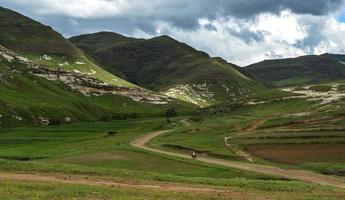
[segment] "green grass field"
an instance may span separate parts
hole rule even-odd
[[[233,160],[244,160],[236,151],[240,150],[248,153],[255,162],[292,168],[310,169],[320,173],[344,176],[345,166],[344,148],[345,140],[344,130],[345,126],[344,117],[345,112],[344,107],[345,100],[341,99],[320,106],[320,100],[311,101],[304,98],[293,98],[291,94],[272,90],[250,97],[234,104],[223,104],[206,110],[202,113],[191,118],[191,126],[177,128],[173,131],[153,140],[151,145],[173,151],[187,151],[194,150],[202,154]],[[319,92],[328,92],[331,88],[326,85],[316,85],[310,89]],[[225,144],[224,137],[227,137],[230,147]],[[253,102],[248,105],[242,102]]]
[[[174,119],[172,124],[167,125],[164,118],[149,118],[145,119],[122,120],[103,123],[88,123],[36,128],[17,128],[10,130],[1,130],[0,135],[1,146],[0,151],[0,170],[5,172],[36,173],[46,175],[66,176],[70,177],[79,176],[87,177],[87,180],[91,178],[113,180],[121,182],[131,181],[156,184],[174,183],[189,184],[211,187],[227,187],[228,193],[221,194],[225,197],[235,197],[244,193],[249,200],[252,196],[285,198],[294,194],[291,199],[298,199],[302,197],[306,199],[316,199],[333,195],[335,200],[345,194],[337,189],[312,185],[294,181],[290,181],[264,175],[200,163],[196,161],[177,158],[147,152],[129,146],[128,142],[145,133],[162,128],[182,127],[180,123],[181,118]],[[9,199],[20,199],[24,197],[28,199],[40,199],[44,198],[61,199],[194,199],[219,199],[218,193],[208,193],[202,194],[190,192],[171,192],[157,191],[150,189],[138,189],[73,184],[53,183],[49,182],[37,183],[9,180],[0,182],[0,196]],[[108,131],[118,132],[114,135],[109,137]],[[311,193],[307,196],[302,195],[307,192]]]

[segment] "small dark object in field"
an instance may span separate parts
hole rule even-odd
[[[168,108],[166,111],[165,115],[166,117],[167,123],[170,123],[170,118],[172,117],[176,117],[177,115],[177,113],[174,108]]]
[[[119,132],[113,131],[108,131],[108,135],[111,136],[113,136],[117,134]]]
[[[192,151],[191,155],[193,159],[197,159],[197,157],[196,152]]]

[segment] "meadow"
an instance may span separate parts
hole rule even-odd
[[[179,121],[185,118],[174,118],[172,124],[166,124],[166,118],[131,119],[100,123],[86,123],[34,128],[26,127],[4,130],[3,128],[0,133],[0,169],[3,173],[30,174],[59,177],[64,180],[76,177],[93,183],[93,180],[103,180],[124,183],[163,185],[167,184],[192,185],[199,187],[220,188],[223,192],[209,192],[196,193],[187,190],[183,192],[158,190],[148,188],[140,189],[101,185],[92,185],[77,183],[69,183],[49,181],[38,182],[25,180],[21,181],[4,179],[0,184],[0,195],[9,199],[20,199],[25,196],[29,199],[39,199],[43,198],[62,199],[160,199],[219,199],[219,195],[226,197],[235,197],[242,194],[243,199],[249,199],[256,195],[263,197],[270,197],[275,196],[281,198],[289,196],[291,192],[295,193],[292,200],[302,196],[308,190],[310,194],[306,199],[317,199],[320,195],[331,196],[338,200],[344,195],[341,190],[330,187],[319,186],[255,173],[203,163],[190,159],[177,158],[149,152],[132,147],[128,143],[141,135],[159,129],[182,128],[183,124]],[[114,132],[109,136],[108,131]]]
[[[321,104],[319,100],[311,100],[301,97],[295,97],[279,91],[273,91],[241,100],[248,103],[237,103],[232,106],[228,104],[208,109],[196,117],[189,118],[190,127],[177,128],[173,131],[153,140],[150,145],[172,151],[189,151],[193,150],[201,154],[232,160],[239,160],[266,164],[288,168],[308,169],[320,173],[344,176],[345,166],[344,148],[345,140],[344,130],[345,126],[344,119],[344,99],[339,99],[327,104]],[[319,86],[315,85],[310,90],[326,91],[324,85]]]

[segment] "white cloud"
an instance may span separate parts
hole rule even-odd
[[[41,5],[34,8],[38,14],[48,15],[59,14],[65,15],[70,17],[81,18],[90,18],[105,17],[116,16],[121,14],[125,11],[129,10],[131,6],[126,0],[76,0],[70,1],[72,0],[59,0],[55,1],[39,0],[30,1],[26,0],[14,0],[23,4],[32,5],[32,3],[36,4]]]
[[[264,13],[251,20],[247,20],[232,18],[212,20],[204,19],[199,20],[200,28],[190,31],[175,27],[167,23],[161,23],[157,24],[157,34],[167,34],[179,40],[187,43],[198,49],[208,52],[212,56],[221,56],[229,61],[243,66],[266,59],[293,57],[309,54],[336,53],[345,53],[345,40],[343,39],[345,34],[345,23],[338,22],[331,16],[296,15],[288,11],[282,11],[280,15],[276,15]],[[261,36],[247,42],[245,37],[250,37],[249,32]],[[316,35],[316,40],[309,44],[308,41],[312,36]],[[204,27],[208,25],[212,25],[213,29],[208,29]],[[314,26],[319,28],[314,30]],[[242,35],[236,33],[243,33]]]
[[[118,32],[126,35],[147,38],[163,34],[167,34],[196,48],[207,52],[212,56],[219,56],[239,65],[245,65],[267,59],[286,57],[293,57],[307,54],[336,53],[345,53],[345,24],[336,20],[337,16],[342,12],[338,8],[342,0],[331,1],[325,0],[316,0],[311,3],[298,0],[283,0],[273,4],[277,0],[233,0],[229,1],[217,0],[152,0],[148,1],[144,0],[2,0],[10,4],[21,5],[27,13],[34,15],[37,19],[41,19],[46,23],[55,27],[66,35],[72,35],[106,30]]]

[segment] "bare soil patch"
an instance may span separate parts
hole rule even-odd
[[[251,155],[262,158],[268,160],[284,163],[295,164],[311,162],[345,162],[345,144],[275,144],[273,145],[266,144],[262,145],[250,145],[245,148]]]

